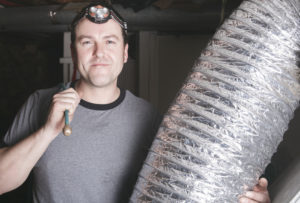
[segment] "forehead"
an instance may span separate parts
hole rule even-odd
[[[118,36],[118,37],[122,38],[122,29],[120,25],[118,23],[111,19],[104,23],[99,24],[95,23],[92,22],[85,18],[81,19],[76,27],[75,31],[76,33],[76,38],[77,38],[81,35],[97,36],[114,35]]]

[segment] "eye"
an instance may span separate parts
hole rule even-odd
[[[90,40],[84,40],[80,43],[84,46],[89,46],[93,44],[94,43]]]
[[[109,44],[115,44],[117,43],[113,40],[107,40],[106,43]]]

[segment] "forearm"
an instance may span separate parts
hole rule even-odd
[[[34,166],[46,150],[50,143],[55,138],[55,134],[44,128],[42,128],[26,138],[13,146],[0,149],[0,194],[10,191],[16,188],[22,184],[26,179]]]
[[[80,98],[74,89],[70,88],[53,96],[47,120],[44,126],[36,132],[11,147],[5,148],[0,149],[0,194],[7,192],[16,188],[22,184],[26,179],[32,169],[43,154],[46,150],[49,145],[56,136],[62,131],[64,124],[64,112],[67,108],[69,110],[70,122],[74,114],[76,108],[80,102]]]

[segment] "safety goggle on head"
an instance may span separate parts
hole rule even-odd
[[[127,32],[127,22],[125,22],[119,14],[111,8],[103,6],[99,4],[92,4],[86,8],[85,13],[86,18],[95,23],[99,24],[107,22],[109,19],[113,19],[114,20]]]

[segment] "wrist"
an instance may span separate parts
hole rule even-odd
[[[60,132],[61,131],[47,125],[44,125],[39,131],[39,133],[42,137],[50,139],[52,141]]]

